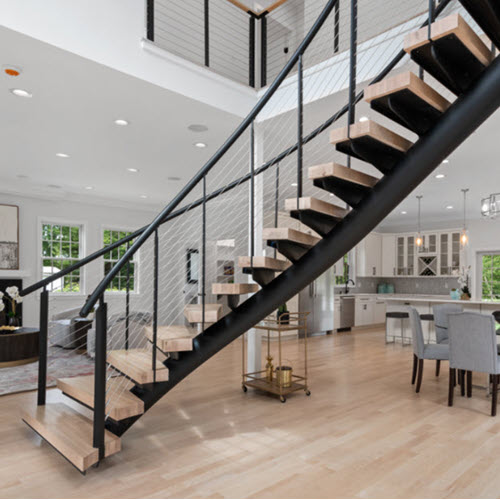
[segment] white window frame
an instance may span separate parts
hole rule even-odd
[[[87,223],[83,221],[53,217],[40,216],[37,221],[37,249],[38,275],[40,280],[43,279],[43,260],[48,260],[43,258],[43,225],[47,224],[63,226],[76,226],[80,227],[79,256],[78,260],[81,260],[86,254],[86,243]],[[53,292],[50,286],[47,287],[50,293],[55,295],[58,297],[75,297],[86,296],[86,274],[85,266],[80,268],[80,291],[76,292],[65,292],[63,291]],[[72,259],[64,259],[67,260],[74,260]]]
[[[140,249],[134,255],[132,261],[134,264],[135,273],[134,274],[134,289],[129,290],[131,295],[139,295],[140,291]],[[138,229],[136,228],[127,227],[111,224],[103,224],[100,228],[100,234],[101,248],[104,248],[104,231],[127,232],[133,233]],[[126,295],[126,291],[116,291],[106,290],[106,294],[121,296]],[[104,270],[106,261],[103,255],[101,268],[102,280],[105,275]]]
[[[483,270],[482,260],[483,256],[495,254],[496,255],[500,255],[500,248],[494,249],[487,249],[477,250],[476,253],[474,273],[474,287],[476,294],[476,298],[483,300],[482,290]],[[500,302],[491,300],[492,304]]]

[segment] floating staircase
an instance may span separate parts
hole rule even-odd
[[[411,72],[389,77],[365,88],[365,99],[375,111],[421,136],[415,143],[372,120],[332,130],[329,141],[341,152],[373,165],[383,174],[378,177],[335,163],[310,166],[307,176],[314,186],[339,198],[352,208],[348,210],[310,196],[286,200],[284,209],[310,228],[310,232],[280,227],[264,228],[263,240],[290,261],[259,256],[239,258],[239,266],[261,286],[245,283],[214,283],[211,290],[214,295],[227,297],[233,311],[223,317],[222,304],[207,304],[205,314],[206,330],[196,337],[191,329],[182,326],[158,327],[157,338],[159,349],[164,353],[178,352],[178,357],[157,354],[156,371],[152,369],[152,350],[116,350],[108,352],[107,361],[121,376],[108,380],[109,390],[126,383],[127,391],[111,407],[106,421],[105,456],[120,451],[120,437],[146,411],[201,364],[245,332],[316,278],[363,238],[488,117],[500,106],[500,59],[493,60],[492,52],[459,14],[453,14],[432,24],[431,29],[423,28],[407,36],[404,42],[404,50],[426,71],[460,98],[452,104],[429,85]],[[92,421],[63,404],[40,406],[22,419],[80,470],[84,471],[99,461],[98,450],[92,446]],[[494,0],[463,1],[464,5],[498,48],[500,41],[500,9]],[[58,380],[58,387],[66,395],[92,410],[94,389],[92,376]],[[200,325],[204,319],[201,304],[185,306],[184,314],[189,323]],[[253,294],[241,308],[237,306],[240,295]],[[150,342],[155,334],[149,326],[144,334]]]

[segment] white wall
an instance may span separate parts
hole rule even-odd
[[[41,278],[39,248],[40,222],[41,218],[59,220],[84,224],[84,250],[86,256],[102,247],[102,230],[107,227],[129,229],[136,229],[152,221],[157,212],[148,212],[133,208],[132,209],[116,208],[91,204],[75,203],[68,200],[49,200],[0,194],[0,204],[10,204],[19,206],[20,225],[20,272],[14,271],[10,272],[0,271],[0,278],[10,277],[17,278],[20,274],[25,286],[35,283]],[[86,268],[84,279],[84,289],[82,293],[73,295],[67,294],[63,295],[51,294],[50,303],[50,314],[75,307],[81,307],[87,294],[91,293],[103,275],[102,259]],[[26,298],[23,310],[24,322],[25,326],[38,326],[39,304],[39,293],[30,295]],[[141,275],[141,281],[146,279],[145,275]]]

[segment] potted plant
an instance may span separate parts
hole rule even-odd
[[[11,286],[13,287],[9,287],[5,290],[6,296],[7,294],[7,299],[10,304],[10,309],[7,313],[8,319],[8,325],[14,327],[19,327],[19,320],[16,309],[16,305],[22,303],[22,298],[19,293],[19,289],[15,286]]]
[[[289,312],[285,303],[278,308],[277,317],[278,321],[282,324],[289,324]]]

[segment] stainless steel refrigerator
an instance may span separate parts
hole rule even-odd
[[[299,308],[300,312],[310,312],[307,323],[308,327],[307,330],[308,336],[316,334],[324,334],[333,331],[334,327],[334,292],[335,280],[334,269],[332,267],[307,287],[299,293]]]

